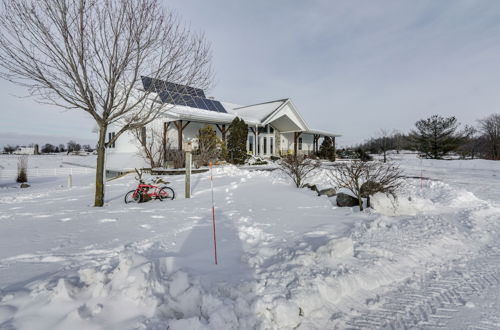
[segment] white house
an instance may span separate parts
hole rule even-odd
[[[225,141],[229,126],[236,116],[248,123],[249,131],[247,146],[248,153],[265,158],[293,153],[306,154],[317,152],[322,138],[328,136],[334,140],[340,135],[335,133],[311,129],[301,115],[297,108],[289,98],[248,105],[240,105],[217,101],[212,98],[207,98],[202,90],[149,78],[143,76],[143,85],[146,90],[152,90],[158,94],[163,102],[171,105],[152,125],[162,132],[164,144],[177,149],[182,149],[186,142],[193,142],[195,146],[199,129],[206,125],[212,125],[220,138]],[[137,156],[140,147],[136,137],[129,132],[121,135],[113,145],[109,146],[107,153],[110,159],[114,160],[113,168],[119,163],[121,167],[133,167],[140,166]],[[109,138],[113,137],[114,133],[112,128],[108,134]]]

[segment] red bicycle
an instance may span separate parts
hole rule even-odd
[[[136,170],[139,175],[138,179],[139,183],[136,189],[130,191],[126,194],[124,199],[126,203],[140,203],[148,201],[154,199],[158,199],[161,201],[168,199],[173,200],[175,197],[175,193],[173,189],[165,185],[171,182],[166,182],[161,178],[157,177],[151,184],[146,184],[142,179],[142,173],[140,173]],[[164,184],[164,186],[159,186],[159,184]]]

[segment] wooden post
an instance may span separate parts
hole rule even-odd
[[[190,141],[186,146],[185,165],[185,198],[190,198],[191,196],[191,187],[190,183],[192,163],[192,152],[191,154],[192,148]]]
[[[164,162],[163,166],[166,167],[167,157],[167,148],[168,130],[170,123],[171,122],[164,122],[163,131],[163,162]]]
[[[297,154],[298,144],[298,140],[299,136],[303,133],[301,132],[294,132],[294,153],[295,157]]]
[[[68,176],[68,188],[72,188],[72,176],[70,173]]]
[[[221,133],[222,140],[225,144],[226,140],[226,134],[228,131],[229,127],[227,127],[227,129],[225,124],[219,125],[220,124],[216,124],[216,126]]]

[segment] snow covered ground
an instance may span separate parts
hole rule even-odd
[[[250,171],[229,166],[214,170],[214,179],[219,265],[213,265],[213,253],[210,182],[207,172],[192,177],[193,197],[189,201],[183,198],[183,176],[169,177],[178,197],[172,201],[124,204],[122,196],[136,184],[132,175],[108,182],[106,207],[92,208],[92,175],[75,175],[73,188],[66,188],[66,176],[33,178],[28,189],[12,188],[10,182],[0,181],[0,329],[353,329],[400,328],[499,329],[500,322],[500,162],[476,161],[420,161],[412,155],[391,155],[409,175],[426,179],[409,178],[397,204],[380,195],[372,199],[376,209],[364,212],[335,206],[335,198],[319,197],[311,190],[293,188],[278,171]],[[323,169],[311,181],[327,187],[327,177]]]

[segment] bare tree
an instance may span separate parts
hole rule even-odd
[[[163,136],[160,130],[159,130],[152,125],[151,126],[138,128],[132,130],[132,134],[139,143],[140,147],[140,155],[149,162],[151,168],[162,167],[163,158],[165,153],[164,151]]]
[[[389,140],[391,137],[391,135],[388,130],[384,129],[380,130],[380,139],[378,139],[379,143],[379,147],[382,152],[383,156],[383,162],[386,163],[387,161],[387,152],[389,148]]]
[[[304,186],[306,179],[308,179],[321,164],[320,162],[306,157],[302,155],[288,155],[283,157],[280,163],[280,169],[289,177],[290,177],[298,189]]]
[[[488,154],[490,159],[496,160],[500,160],[500,114],[493,114],[483,119],[479,120],[480,128],[481,131],[486,138],[489,150]]]
[[[202,88],[208,87],[212,77],[210,64],[211,56],[210,48],[203,35],[193,33],[172,13],[164,9],[157,0],[2,0],[2,10],[0,17],[0,65],[3,69],[2,77],[24,87],[41,102],[59,106],[68,109],[78,109],[86,112],[96,121],[98,132],[95,206],[102,206],[104,199],[103,172],[106,146],[113,144],[120,135],[129,130],[141,127],[157,118],[166,106],[159,99],[157,86],[141,90],[141,76]],[[116,128],[114,137],[105,142],[109,126]]]
[[[351,192],[358,200],[360,210],[363,210],[363,198],[367,198],[367,207],[370,207],[370,203],[369,198],[374,194],[379,192],[396,197],[396,192],[402,187],[402,172],[397,165],[389,163],[383,163],[375,161],[371,162],[366,162],[355,160],[347,163],[337,164],[334,168],[329,171],[328,176],[338,188],[344,188]]]

